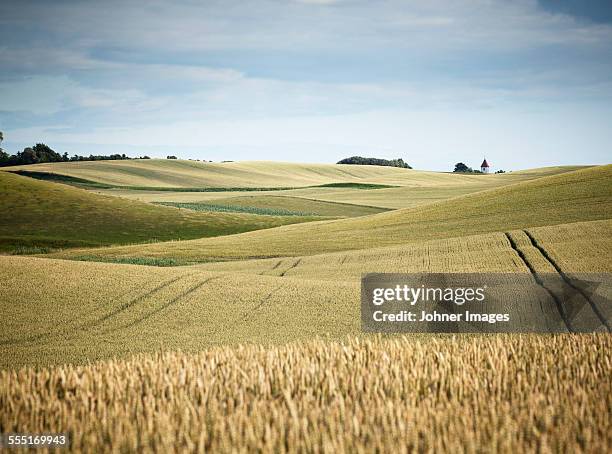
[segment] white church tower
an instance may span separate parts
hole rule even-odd
[[[490,166],[485,157],[481,165],[481,172],[484,173],[489,173],[490,171]]]

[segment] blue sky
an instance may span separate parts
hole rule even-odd
[[[609,163],[612,147],[612,9],[609,1],[455,0],[407,1],[311,0],[134,2],[126,1],[4,1],[0,2],[0,128],[6,137],[2,148],[12,153],[37,142],[44,142],[63,154],[120,153],[218,160],[278,160],[302,162],[332,162],[353,155],[400,158],[420,169],[447,170],[460,160],[477,167],[484,156],[497,168],[514,169],[561,164]]]

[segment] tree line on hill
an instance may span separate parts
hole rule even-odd
[[[401,158],[389,160],[385,159],[375,158],[366,158],[358,156],[348,157],[337,162],[337,164],[345,164],[364,165],[387,166],[403,168],[408,169],[412,169],[412,167],[406,163]]]
[[[0,148],[0,167],[55,162],[93,161],[108,160],[125,160],[134,159],[124,154],[98,155],[81,156],[76,154],[70,157],[67,153],[61,154],[58,153],[45,144],[39,143],[32,147],[27,147],[22,151],[12,155],[5,152]],[[147,155],[136,159],[150,159]],[[3,137],[0,131],[0,143]]]

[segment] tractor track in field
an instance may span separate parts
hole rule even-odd
[[[82,324],[78,326],[70,328],[71,332],[94,328],[101,325],[106,321],[126,311],[133,306],[143,301],[176,282],[186,276],[180,276],[164,282],[151,290],[132,299],[114,310],[99,318]],[[66,332],[46,332],[19,339],[9,339],[0,341],[0,345],[14,345],[24,343],[33,342],[41,340],[51,340],[55,338],[62,337],[65,339],[73,338],[75,336],[66,336]],[[124,294],[129,294],[129,291]]]
[[[608,332],[612,332],[610,326],[595,302],[593,300],[583,289],[573,283],[571,279],[563,272],[557,262],[553,259],[545,248],[539,244],[535,238],[528,230],[524,229],[523,231],[529,239],[533,247],[537,249],[556,271],[561,277],[565,283],[580,294],[589,304],[591,308]]]
[[[282,272],[279,276],[279,277],[283,277],[287,274],[286,273],[295,268],[301,263],[302,259],[303,258],[298,258],[291,266]]]
[[[283,260],[279,260],[272,269],[273,270],[277,269],[281,264],[282,264]]]
[[[152,296],[158,292],[164,289],[183,278],[187,276],[179,276],[169,280],[157,286],[150,291],[133,299],[128,302],[123,304],[119,307],[106,315],[90,323],[83,326],[82,328],[88,327],[90,328],[95,327],[100,325],[109,319],[126,311],[130,308]]]
[[[241,321],[243,322],[247,321],[250,316],[255,312],[261,308],[267,302],[268,302],[273,295],[275,293],[282,288],[282,285],[279,285],[271,291],[263,298],[251,309],[242,316]]]
[[[504,233],[512,248],[517,254],[531,273],[536,283],[546,291],[553,300],[562,319],[566,327],[569,332],[574,332],[569,321],[561,300],[545,285],[543,280],[539,277],[537,272],[534,267],[529,261],[522,250],[519,247],[516,242],[512,237],[508,231]]]
[[[214,280],[222,278],[219,276],[205,279],[197,284],[193,285],[181,293],[162,305],[134,320],[121,326],[105,331],[107,332],[114,332],[135,326],[141,323],[171,306],[195,292],[206,284]]]
[[[268,270],[264,270],[257,274],[260,275],[267,275],[266,272],[269,271],[273,271],[275,270],[282,264],[283,260],[279,260],[272,268]]]

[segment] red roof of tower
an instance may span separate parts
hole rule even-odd
[[[481,165],[481,168],[488,168],[490,167],[486,159],[484,159]]]

